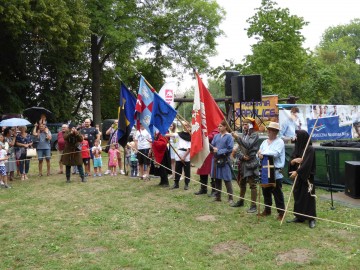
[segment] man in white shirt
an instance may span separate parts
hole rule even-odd
[[[267,128],[268,134],[268,139],[263,141],[259,149],[258,153],[258,157],[262,160],[264,154],[265,155],[273,156],[274,160],[276,187],[264,187],[262,188],[264,200],[265,208],[261,215],[262,216],[266,216],[271,215],[272,195],[274,196],[275,203],[278,213],[277,220],[282,220],[283,215],[285,207],[284,200],[284,196],[282,190],[282,183],[283,175],[281,174],[281,170],[285,164],[285,148],[284,141],[277,137],[280,129],[279,124],[275,122],[270,122]]]
[[[136,133],[134,139],[135,144],[138,151],[137,156],[139,167],[139,175],[140,179],[147,180],[149,180],[149,176],[150,162],[149,154],[151,147],[151,143],[152,139],[150,134],[148,132],[143,126],[141,123],[140,128],[140,130],[136,131]],[[144,169],[144,165],[146,165],[146,169]]]

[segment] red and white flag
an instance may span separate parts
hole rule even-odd
[[[194,103],[192,113],[192,124],[191,147],[190,154],[191,162],[195,167],[200,168],[209,153],[209,146],[208,131],[212,132],[213,130],[217,128],[220,123],[224,118],[224,116],[214,99],[208,90],[203,83],[198,73],[195,73],[197,78],[197,86],[194,93]]]

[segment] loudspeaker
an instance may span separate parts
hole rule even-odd
[[[238,71],[232,70],[228,70],[230,71],[225,71],[225,96],[232,96],[232,92],[231,79],[233,76],[238,76],[240,73]]]
[[[351,197],[356,199],[360,198],[360,162],[358,161],[345,161],[345,194]]]
[[[244,76],[239,76],[233,77],[231,78],[232,94],[232,101],[235,102],[258,102],[262,101],[262,88],[261,75],[246,75]]]

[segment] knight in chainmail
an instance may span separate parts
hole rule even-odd
[[[255,213],[257,209],[256,205],[257,191],[256,176],[257,178],[259,164],[257,159],[256,154],[259,148],[258,142],[259,136],[257,132],[258,128],[255,119],[249,117],[244,119],[242,123],[243,132],[240,136],[237,132],[232,132],[232,134],[239,146],[237,153],[237,157],[239,161],[238,168],[238,172],[237,181],[239,185],[240,189],[240,199],[235,203],[230,206],[235,207],[240,207],[244,206],[244,197],[246,193],[246,187],[248,182],[251,192],[251,205],[247,212],[250,213]]]

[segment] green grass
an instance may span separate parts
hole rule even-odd
[[[31,161],[30,181],[11,181],[13,189],[0,189],[0,269],[294,269],[300,267],[307,269],[359,269],[360,261],[360,228],[323,221],[318,221],[316,229],[309,229],[307,224],[284,224],[280,226],[274,215],[258,220],[256,216],[246,213],[248,202],[245,208],[230,208],[225,199],[220,203],[215,203],[207,196],[196,196],[192,193],[198,190],[199,184],[194,181],[190,184],[190,190],[171,190],[157,187],[158,178],[145,183],[125,176],[95,178],[90,177],[88,183],[81,183],[78,176],[72,176],[72,184],[66,184],[64,175],[54,174],[58,169],[55,156],[52,163],[53,176],[37,178],[37,161]],[[330,210],[329,201],[318,198],[317,203],[317,211],[319,217],[360,226],[360,213],[358,208],[351,208],[335,203],[336,210]],[[284,185],[285,202],[287,202],[291,186]],[[327,192],[318,189],[316,194],[320,195]],[[238,194],[238,187],[234,181],[235,194]],[[192,178],[198,182],[198,176],[193,173]],[[214,217],[206,219],[206,215]],[[287,219],[293,218],[288,214]]]

